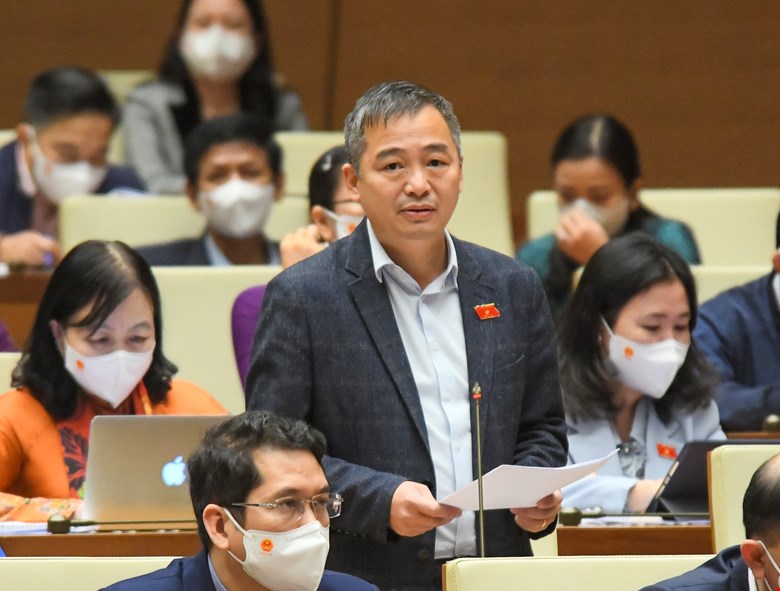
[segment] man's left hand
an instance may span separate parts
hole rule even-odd
[[[555,519],[561,508],[562,502],[562,495],[559,489],[553,493],[539,500],[535,507],[517,508],[509,509],[515,516],[515,521],[518,526],[526,531],[533,533],[542,531],[548,527],[551,522]]]

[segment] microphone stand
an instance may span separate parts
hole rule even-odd
[[[485,555],[484,520],[482,465],[481,431],[480,404],[482,393],[479,383],[475,382],[471,392],[472,397],[475,402],[477,449],[477,471],[478,493],[478,508],[479,530],[480,557],[484,559]]]

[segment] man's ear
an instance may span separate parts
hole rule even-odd
[[[201,211],[201,207],[200,202],[198,198],[198,190],[196,185],[190,181],[187,181],[185,188],[185,192],[190,201],[193,208],[197,211]]]
[[[285,175],[282,170],[276,177],[275,182],[275,194],[274,201],[280,201],[284,195],[286,179]]]
[[[323,241],[330,243],[334,242],[336,238],[335,229],[332,221],[328,216],[323,206],[315,205],[311,210],[310,214],[312,222],[317,228],[319,234]]]
[[[346,187],[349,193],[358,201],[360,196],[358,188],[358,183],[359,179],[358,174],[354,167],[349,163],[347,163],[342,166],[342,173],[344,177]]]
[[[215,504],[209,504],[203,509],[202,517],[205,529],[214,546],[226,552],[229,547],[229,542],[226,530],[226,525],[228,521],[224,514],[225,510]]]
[[[757,580],[761,580],[765,578],[767,573],[766,557],[766,553],[761,544],[755,540],[749,539],[742,542],[740,547],[742,558]]]
[[[19,123],[15,129],[17,140],[22,147],[23,152],[23,156],[31,169],[32,163],[32,145],[33,127],[27,123]]]

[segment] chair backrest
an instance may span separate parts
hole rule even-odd
[[[121,240],[134,247],[198,236],[205,228],[205,218],[193,208],[188,198],[181,196],[135,196],[131,197],[97,196],[75,196],[64,199],[60,206],[59,219],[59,235],[64,252],[86,239]]]
[[[480,244],[509,255],[513,255],[514,249],[511,226],[508,181],[507,146],[505,137],[499,132],[464,131],[461,136],[462,150],[464,158],[464,174],[463,189],[459,202],[449,226],[450,231],[459,238]],[[308,195],[308,176],[314,162],[325,150],[343,143],[344,137],[341,132],[280,132],[275,135],[284,151],[284,166],[286,182],[285,194],[304,196]]]
[[[699,247],[703,263],[707,265],[754,265],[767,264],[772,253],[775,249],[775,220],[780,208],[780,188],[694,188],[688,189],[646,189],[641,191],[641,200],[647,207],[663,216],[685,222],[692,229]],[[536,238],[554,229],[558,214],[556,196],[553,191],[536,191],[530,195],[527,206],[529,238]]]
[[[60,240],[65,251],[87,239],[121,240],[134,247],[199,236],[205,229],[205,217],[193,208],[188,198],[183,196],[125,196],[76,196],[65,199],[60,206],[59,229]],[[278,241],[286,234],[309,222],[308,200],[302,197],[290,195],[275,203],[267,224],[267,237]]]
[[[167,566],[174,557],[8,557],[0,558],[0,579],[3,589],[33,591],[94,591],[125,579],[149,573]]]
[[[1,147],[15,140],[16,138],[16,129],[0,129],[0,147]]]
[[[742,542],[745,537],[742,508],[743,497],[754,472],[766,460],[780,452],[780,445],[757,444],[753,445],[730,445],[726,444],[718,447],[708,454],[709,481],[709,498],[714,550],[718,552],[727,547]]]
[[[0,355],[0,394],[11,388],[11,372],[17,364],[21,356],[21,353],[15,352],[2,352]]]
[[[502,591],[519,588],[530,589],[575,589],[583,591],[622,591],[637,590],[644,586],[687,572],[709,559],[712,555],[690,555],[660,556],[584,556],[504,558],[469,558],[457,559],[446,564],[444,578],[444,591]]]
[[[764,266],[753,265],[745,266],[694,265],[690,266],[696,282],[698,298],[700,304],[726,290],[746,283],[769,273],[772,268],[768,261]]]
[[[233,350],[231,327],[231,312],[233,303],[238,294],[248,287],[269,282],[281,269],[275,266],[236,266],[232,267],[154,267],[153,271],[160,289],[162,303],[163,341],[165,355],[180,368],[176,377],[190,381],[205,389],[231,413],[239,413],[245,410],[245,401]]]

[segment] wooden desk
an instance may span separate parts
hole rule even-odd
[[[0,536],[0,546],[8,556],[179,556],[194,555],[202,547],[195,531],[152,531],[148,532],[88,533],[74,533],[62,535],[34,535]],[[713,553],[709,526],[693,525],[673,526],[636,526],[584,527],[562,526],[558,528],[559,555],[659,554],[708,554]]]
[[[559,526],[557,530],[559,556],[591,555],[664,555],[687,554],[709,554],[713,553],[710,525],[669,525],[667,526]]]
[[[19,349],[23,348],[31,329],[37,312],[38,306],[52,273],[48,271],[26,271],[13,274],[0,278],[0,318],[6,325],[10,335],[15,344]]]
[[[0,546],[7,556],[187,556],[196,554],[202,547],[196,531],[140,531],[138,532],[97,532],[64,534],[16,535],[0,536]]]

